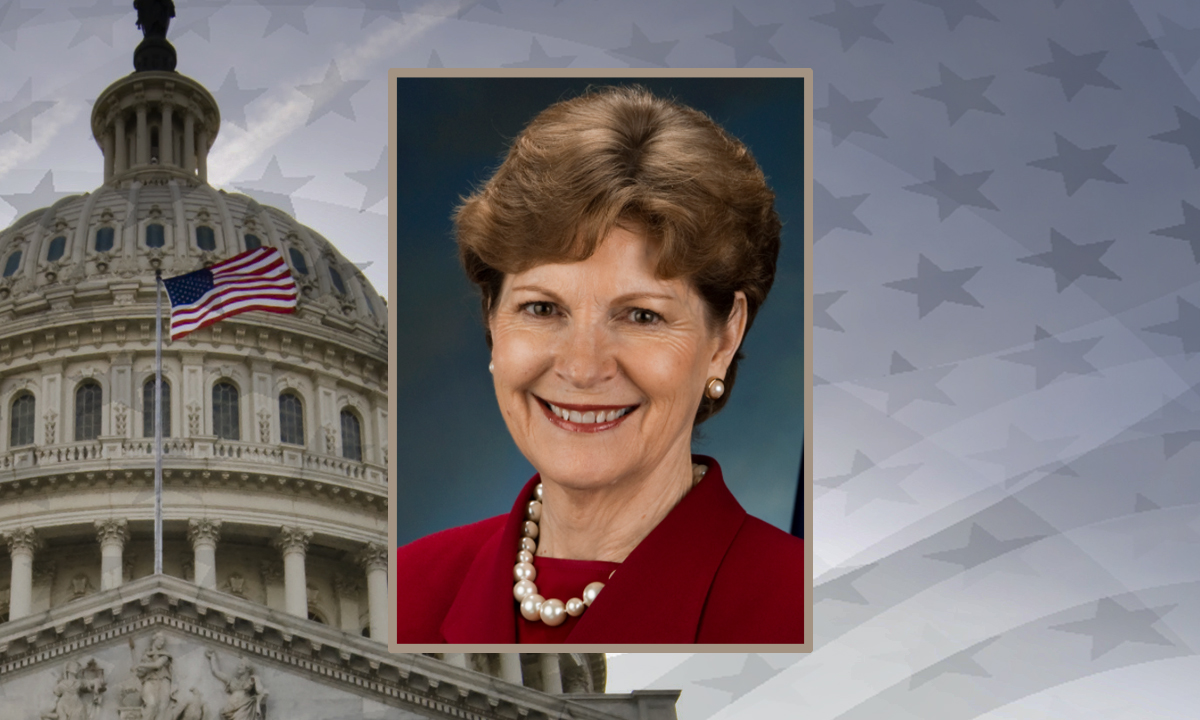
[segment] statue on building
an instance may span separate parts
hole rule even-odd
[[[145,37],[154,37],[165,38],[171,18],[175,17],[175,8],[172,0],[135,0],[133,4],[137,14],[137,25],[142,31]]]
[[[241,658],[232,674],[225,674],[220,670],[216,656],[212,650],[208,650],[205,654],[209,661],[212,674],[224,684],[228,698],[225,706],[220,713],[221,720],[265,720],[265,702],[268,692],[263,686],[259,677],[255,674],[247,660]]]
[[[155,632],[142,656],[141,662],[134,667],[137,678],[141,681],[142,720],[173,720],[172,707],[174,691],[172,680],[172,656],[166,652],[166,639],[162,632]]]
[[[106,688],[103,669],[97,666],[95,660],[91,660],[85,668],[75,661],[70,661],[65,665],[62,675],[53,688],[53,692],[56,697],[53,709],[42,713],[41,720],[91,720],[100,703]]]

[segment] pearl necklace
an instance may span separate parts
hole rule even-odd
[[[562,624],[567,616],[578,617],[595,601],[605,584],[599,580],[585,586],[581,597],[573,597],[565,602],[555,598],[547,599],[540,595],[534,582],[537,572],[533,562],[542,510],[543,486],[540,482],[534,489],[533,498],[527,505],[513,576],[514,581],[513,596],[520,604],[521,616],[530,621],[541,621],[552,627]],[[693,464],[692,488],[696,485],[708,470],[707,465]]]

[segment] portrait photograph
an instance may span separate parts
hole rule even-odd
[[[501,71],[429,69],[391,71],[390,473],[392,651],[441,646],[738,649],[811,650],[811,333],[811,70]]]

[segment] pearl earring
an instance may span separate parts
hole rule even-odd
[[[494,373],[494,362],[489,362],[488,369],[490,373]]]
[[[705,395],[713,400],[719,399],[724,394],[725,388],[722,378],[712,377],[707,382],[705,388]]]

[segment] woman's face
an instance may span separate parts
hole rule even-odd
[[[739,291],[730,320],[717,333],[709,330],[703,301],[684,279],[663,280],[655,276],[655,256],[641,232],[614,228],[591,257],[581,262],[543,265],[506,277],[489,323],[493,341],[493,378],[500,410],[519,449],[545,479],[579,489],[597,489],[647,475],[669,458],[690,453],[690,434],[708,377],[723,377],[744,331],[745,298]]]

